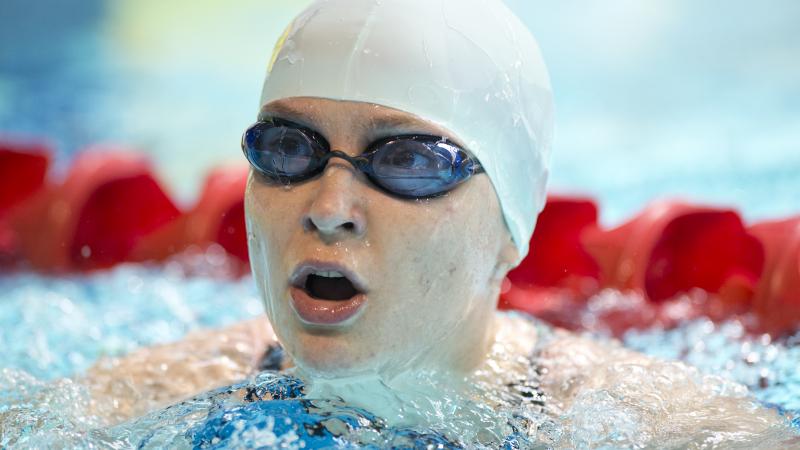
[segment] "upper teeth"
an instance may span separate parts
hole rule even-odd
[[[337,271],[316,271],[312,273],[317,276],[331,278],[344,277],[342,274]]]

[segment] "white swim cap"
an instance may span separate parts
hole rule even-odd
[[[317,0],[290,24],[275,48],[261,97],[262,106],[274,100],[292,97],[313,97],[374,103],[408,112],[436,123],[456,133],[484,167],[497,193],[507,226],[522,258],[526,255],[537,216],[544,206],[553,126],[553,100],[547,71],[534,37],[501,0]]]

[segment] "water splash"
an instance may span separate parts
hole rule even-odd
[[[183,261],[155,267],[132,265],[94,274],[55,278],[27,273],[0,276],[0,292],[4,292],[0,304],[0,367],[23,370],[39,378],[48,379],[67,376],[83,371],[102,356],[114,356],[130,352],[139,347],[178,340],[194,329],[206,327],[217,327],[252,317],[262,312],[262,306],[250,277],[234,281],[206,276],[186,276],[187,272],[198,274],[227,273],[218,263],[219,256],[212,251],[211,255],[200,252],[191,257],[183,256]]]
[[[485,366],[469,381],[444,380],[422,373],[408,382],[420,396],[396,396],[405,422],[389,414],[379,415],[365,404],[346,401],[335,390],[307,398],[295,392],[299,388],[292,373],[263,372],[246,381],[198,395],[166,408],[154,401],[142,416],[114,425],[115,395],[131,396],[131,386],[121,381],[106,403],[94,401],[86,381],[58,377],[79,373],[102,356],[121,354],[141,346],[180,339],[191,329],[229,324],[262,311],[251,277],[235,281],[207,276],[220,271],[216,255],[202,253],[192,265],[174,263],[161,267],[126,266],[98,274],[55,279],[26,273],[0,278],[0,287],[5,293],[0,310],[0,341],[5,347],[0,374],[0,447],[141,448],[184,447],[215,448],[256,445],[308,448],[329,438],[335,448],[381,448],[426,443],[438,448],[632,447],[658,444],[675,447],[715,448],[734,443],[752,448],[779,448],[795,437],[786,430],[800,427],[800,378],[795,369],[800,363],[800,336],[774,340],[764,335],[749,336],[738,321],[716,324],[703,318],[682,322],[667,330],[656,326],[623,334],[622,343],[629,349],[606,342],[602,321],[608,310],[600,307],[581,313],[581,320],[596,325],[589,345],[580,337],[564,338],[561,332],[543,323],[512,314]],[[626,359],[631,350],[688,363]],[[760,406],[773,408],[785,417],[785,423],[770,426]],[[558,353],[552,342],[579,342]],[[163,384],[183,382],[164,371]],[[308,435],[308,430],[321,428],[320,435]],[[276,392],[286,403],[275,402]],[[187,372],[202,372],[199,365]],[[618,305],[626,298],[617,294]]]

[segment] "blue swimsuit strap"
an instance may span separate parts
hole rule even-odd
[[[284,348],[278,343],[276,342],[269,345],[266,350],[259,363],[258,368],[259,371],[263,371],[267,370],[278,371],[282,370],[286,359]]]

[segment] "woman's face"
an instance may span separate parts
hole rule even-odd
[[[481,361],[493,335],[492,320],[501,281],[517,254],[505,226],[494,190],[486,174],[477,174],[442,197],[420,200],[399,199],[380,190],[346,160],[333,157],[320,176],[287,186],[273,183],[252,170],[246,192],[246,212],[252,268],[276,335],[298,366],[320,377],[345,376],[376,372],[389,378],[410,368],[469,370]],[[311,98],[292,98],[272,102],[263,108],[261,116],[284,118],[311,128],[325,137],[331,147],[356,157],[377,139],[403,134],[443,135],[462,145],[452,133],[409,113],[372,104]],[[352,296],[351,283],[358,292]],[[348,282],[337,278],[346,274]]]

